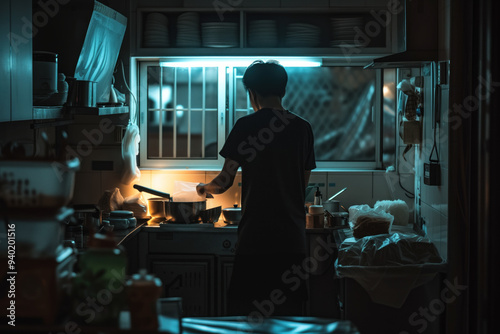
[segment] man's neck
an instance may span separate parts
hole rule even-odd
[[[257,103],[258,101],[259,110],[261,109],[268,108],[273,109],[284,110],[284,109],[281,103],[281,99],[280,98],[276,96],[271,96],[263,97],[259,96]]]

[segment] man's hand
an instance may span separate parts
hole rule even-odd
[[[204,183],[200,183],[196,186],[196,190],[199,196],[201,196],[206,193],[206,188],[205,190],[206,184]]]

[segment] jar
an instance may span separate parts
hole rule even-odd
[[[130,280],[126,284],[127,296],[131,319],[131,330],[148,331],[155,331],[159,328],[158,315],[158,302],[162,292],[162,284],[160,279],[151,274],[147,274],[146,269],[141,269],[138,274],[134,274]]]
[[[123,308],[125,300],[125,275],[127,263],[127,257],[125,251],[121,246],[117,246],[114,238],[110,235],[95,234],[90,237],[88,244],[88,248],[80,257],[79,265],[80,267],[80,272],[75,279],[73,298],[74,302],[74,308],[77,320],[83,323],[91,325],[107,325],[116,326],[118,323],[119,315]]]
[[[50,96],[58,91],[58,56],[56,53],[40,51],[35,51],[33,54],[33,94],[36,96]]]

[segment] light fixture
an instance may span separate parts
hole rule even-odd
[[[175,58],[166,58],[160,60],[160,66],[165,67],[216,67],[220,66],[235,67],[246,67],[256,60],[261,60],[265,61],[272,60],[278,61],[283,67],[320,67],[322,64],[322,58],[298,57],[189,57],[183,58],[177,57]]]

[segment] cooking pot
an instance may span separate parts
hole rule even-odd
[[[336,200],[329,200],[331,201],[324,202],[323,205],[324,210],[325,210],[331,213],[338,212],[340,212],[340,202]]]
[[[173,202],[169,194],[135,184],[133,187],[140,191],[142,191],[162,197],[157,197],[148,199],[148,204],[149,212],[152,218],[165,218],[170,223],[177,223],[181,224],[198,223],[200,222],[200,215],[202,211],[206,210],[206,200],[193,202]]]
[[[234,225],[239,224],[242,214],[241,209],[242,208],[237,206],[235,203],[233,207],[226,208],[221,211],[223,211],[224,219],[225,223]]]

